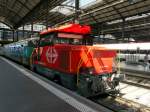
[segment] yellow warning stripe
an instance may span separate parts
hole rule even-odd
[[[88,55],[90,52],[92,48],[91,46],[90,48],[89,48],[87,53],[84,53],[84,54],[81,58],[78,65],[77,70],[77,87],[79,84],[79,72],[80,68],[82,65],[84,61],[84,60],[88,59]]]

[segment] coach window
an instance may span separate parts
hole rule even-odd
[[[53,34],[45,34],[47,35],[42,35],[40,39],[40,44],[38,45],[43,46],[53,45],[54,41],[54,39],[55,35]]]

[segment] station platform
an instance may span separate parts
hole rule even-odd
[[[0,112],[112,112],[112,111],[87,99],[81,96],[80,96],[73,92],[37,74],[30,71],[22,66],[15,63],[5,58],[1,57],[0,58]]]
[[[123,62],[121,63],[120,64],[121,71],[127,72],[138,73],[139,74],[150,75],[150,65],[146,66],[138,64],[130,64]]]

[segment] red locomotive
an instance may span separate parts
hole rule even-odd
[[[76,90],[82,95],[86,97],[92,96],[104,93],[108,93],[113,91],[117,91],[116,88],[117,87],[119,83],[119,79],[116,73],[116,67],[115,63],[116,53],[114,50],[110,50],[103,47],[98,47],[92,46],[93,42],[93,38],[90,34],[92,29],[88,26],[82,26],[78,24],[69,24],[67,25],[56,28],[52,28],[44,31],[40,33],[40,38],[39,42],[37,46],[34,50],[32,54],[31,62],[32,60],[31,68],[36,71],[49,77],[54,80],[57,80],[64,86],[71,89]]]

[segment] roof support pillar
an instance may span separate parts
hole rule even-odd
[[[122,25],[122,40],[124,40],[125,36],[125,21],[126,23],[125,18],[121,19],[123,20]]]
[[[24,23],[22,27],[23,27],[23,39],[24,37]]]
[[[2,36],[2,40],[6,39],[5,38],[5,29],[3,29],[2,33],[3,31]]]
[[[105,42],[105,35],[103,31],[104,24],[102,22],[100,25],[100,29],[98,26],[98,34],[102,44],[103,43]]]
[[[15,34],[14,36],[15,32],[13,28],[12,33],[12,37],[14,43],[15,40]]]
[[[17,38],[17,42],[19,40],[18,29],[16,32]]]
[[[103,37],[102,42],[103,43],[105,43],[105,34],[101,34],[103,35],[102,39]]]
[[[46,2],[46,19],[45,17],[46,21],[46,29],[48,29],[48,16],[49,12],[48,5],[48,0]]]
[[[75,21],[74,19],[75,23],[79,23],[79,16],[80,4],[79,0],[75,0]]]
[[[100,41],[102,41],[102,37],[101,39],[102,33],[102,23],[100,24],[98,24],[98,29],[97,27],[98,32],[96,33],[98,33],[98,37]]]
[[[99,33],[102,34],[103,34],[103,23],[100,24],[100,29]]]
[[[31,36],[30,37],[34,36],[33,35],[33,22],[31,22]]]
[[[105,40],[104,39],[105,35],[103,31],[103,25],[105,24],[101,23],[97,23],[97,24],[93,26],[93,29],[95,29],[94,32],[95,33],[97,37],[96,37],[99,43],[104,43]]]

